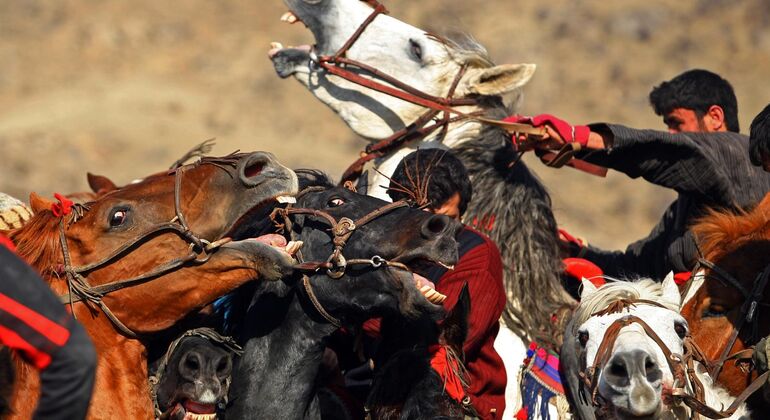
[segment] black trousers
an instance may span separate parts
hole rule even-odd
[[[5,247],[0,244],[0,343],[14,350],[25,360],[40,370],[41,394],[33,419],[82,419],[86,416],[94,384],[96,364],[96,354],[88,335],[80,324],[65,310],[64,306],[35,271]]]

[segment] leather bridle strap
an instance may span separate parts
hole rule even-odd
[[[714,363],[713,367],[710,373],[711,377],[716,381],[720,374],[725,362],[730,359],[730,354],[744,325],[748,323],[756,327],[756,314],[759,303],[763,297],[765,289],[770,279],[770,265],[766,266],[765,268],[755,279],[750,293],[733,277],[728,273],[709,261],[701,258],[699,264],[708,268],[711,272],[716,274],[718,279],[728,282],[730,285],[743,294],[745,299],[741,309],[741,316],[733,326],[733,330],[727,344],[723,349],[718,359]]]
[[[64,220],[59,221],[59,236],[64,262],[59,272],[63,272],[66,276],[69,293],[60,296],[61,302],[70,305],[74,317],[74,303],[86,301],[97,305],[118,330],[132,338],[138,338],[137,334],[120,321],[103,301],[103,297],[110,293],[126,288],[139,285],[176,270],[189,263],[205,263],[216,249],[229,242],[230,238],[223,238],[212,243],[195,235],[189,228],[181,208],[181,177],[186,167],[181,167],[174,170],[175,182],[174,196],[175,216],[170,222],[160,224],[116,249],[107,256],[96,262],[82,266],[73,267],[65,232],[66,230]],[[106,266],[118,260],[133,248],[140,246],[156,236],[168,233],[173,233],[178,235],[188,243],[189,249],[187,254],[164,263],[145,273],[128,279],[119,280],[104,284],[93,286],[87,281],[87,273]]]

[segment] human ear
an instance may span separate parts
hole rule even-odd
[[[718,131],[722,130],[725,125],[725,119],[724,110],[720,106],[716,105],[709,106],[709,109],[704,117],[711,131]]]

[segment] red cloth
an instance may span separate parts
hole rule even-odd
[[[464,228],[473,232],[483,238],[483,243],[473,248],[461,257],[453,270],[442,276],[435,289],[448,297],[443,305],[448,312],[456,304],[463,286],[467,281],[471,300],[471,311],[469,315],[469,331],[464,345],[465,363],[469,376],[469,387],[467,391],[473,405],[483,419],[500,419],[505,409],[505,392],[507,377],[503,361],[493,347],[499,328],[499,320],[506,303],[506,295],[504,290],[501,257],[496,245],[486,236],[467,226]]]
[[[583,278],[587,279],[597,287],[599,287],[605,284],[605,280],[602,276],[603,272],[600,267],[588,260],[581,258],[565,258],[563,261],[565,267],[564,272],[571,277],[581,282]]]
[[[16,252],[15,244],[8,238],[0,233],[0,246],[4,246],[8,249],[13,252]]]
[[[505,118],[503,121],[530,124],[536,127],[541,127],[547,124],[552,126],[567,143],[578,142],[582,147],[587,145],[590,133],[589,127],[582,125],[573,125],[552,115],[546,114],[542,114],[533,117],[516,115]]]

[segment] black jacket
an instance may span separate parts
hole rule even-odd
[[[757,204],[770,189],[770,175],[750,163],[748,155],[748,137],[737,133],[679,133],[673,134],[651,130],[639,130],[612,124],[597,124],[591,126],[592,131],[610,135],[611,143],[606,150],[582,152],[580,158],[624,173],[633,178],[641,177],[652,183],[678,191],[678,197],[668,208],[660,221],[647,237],[631,244],[623,251],[604,251],[590,246],[584,257],[597,264],[610,276],[642,276],[662,279],[669,271],[681,272],[691,270],[699,256],[693,235],[689,228],[697,218],[704,215],[707,209],[748,209]]]

